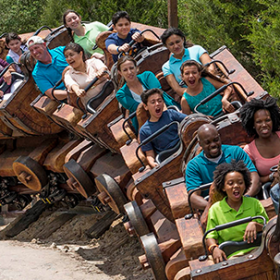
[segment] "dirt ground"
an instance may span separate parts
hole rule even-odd
[[[121,280],[125,279],[149,280],[153,279],[151,271],[142,269],[139,262],[138,257],[144,253],[137,237],[129,237],[123,226],[121,217],[114,221],[106,232],[99,239],[90,239],[85,233],[94,223],[101,219],[104,214],[92,213],[79,213],[57,230],[49,237],[43,240],[36,238],[39,232],[47,227],[49,223],[64,211],[63,209],[53,210],[54,209],[43,212],[38,220],[12,239],[0,241],[0,248],[1,252],[0,261],[1,265],[0,276],[0,280],[34,280],[57,279],[61,280],[90,279],[106,280],[108,279]]]

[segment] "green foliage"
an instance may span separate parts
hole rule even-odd
[[[214,0],[210,1],[206,0],[179,0],[179,10],[180,26],[183,30],[194,43],[202,45],[211,52],[217,49],[223,45],[226,45],[234,55],[252,75],[259,77],[260,69],[256,65],[252,55],[254,48],[248,38],[252,31],[251,30],[250,19],[260,13],[260,11],[264,11],[268,8],[262,1],[242,0]]]
[[[83,21],[99,21],[106,24],[111,20],[112,16],[116,11],[125,10],[129,13],[133,21],[142,22],[140,23],[163,27],[167,27],[167,3],[163,0],[152,0],[148,1],[136,0],[129,0],[125,1],[119,0],[97,0],[93,1],[81,0],[80,1],[74,0],[63,0],[59,1],[55,0],[46,0],[47,4],[41,19],[42,22],[51,26],[58,26],[62,24],[62,16],[65,10],[72,9],[81,14]]]
[[[280,59],[280,24],[279,11],[280,5],[279,1],[262,0],[255,1],[261,3],[267,7],[266,9],[259,12],[258,16],[250,18],[250,23],[251,33],[246,37],[251,43],[251,47],[254,49],[252,53],[255,62],[261,70],[260,75],[262,78],[262,82],[265,87],[269,90],[269,93],[275,97],[280,97],[279,89],[280,87],[280,67],[279,63]]]
[[[11,32],[24,33],[36,30],[38,26],[38,22],[40,18],[41,12],[45,6],[45,1],[40,0],[36,1],[26,0],[16,0],[12,1],[6,0],[1,0],[0,3],[1,16],[0,18],[1,34],[5,32]]]

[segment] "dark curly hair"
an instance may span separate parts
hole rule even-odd
[[[224,188],[225,180],[226,175],[231,172],[237,172],[241,174],[242,174],[245,184],[245,194],[249,188],[251,184],[251,177],[250,172],[243,161],[241,159],[240,161],[232,160],[231,163],[223,163],[217,166],[215,171],[214,172],[214,182],[216,190],[220,193],[224,195],[226,195],[226,194],[222,189]]]
[[[257,136],[257,133],[254,127],[254,117],[255,113],[259,110],[267,110],[270,114],[271,119],[273,124],[272,131],[274,132],[279,130],[280,126],[280,110],[278,106],[277,105],[276,101],[273,97],[269,97],[264,100],[260,99],[253,99],[249,102],[244,104],[241,108],[240,111],[240,115],[243,127],[244,127],[249,136]]]

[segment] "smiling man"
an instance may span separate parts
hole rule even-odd
[[[220,136],[215,126],[208,124],[204,124],[198,130],[198,137],[199,143],[203,150],[203,151],[189,162],[186,169],[186,185],[188,192],[204,184],[211,183],[213,180],[213,173],[218,165],[224,162],[230,163],[233,158],[237,161],[242,160],[243,161],[251,173],[251,186],[245,195],[254,196],[260,191],[259,177],[256,169],[254,165],[247,154],[238,146],[222,145],[221,142]],[[207,201],[203,197],[207,195],[206,193],[195,192],[191,197],[192,207],[203,210],[207,206]]]
[[[63,51],[65,47],[58,47],[54,49],[50,50],[47,48],[46,43],[41,37],[37,36],[33,36],[27,41],[27,45],[30,52],[31,56],[37,60],[37,62],[33,70],[32,75],[37,85],[42,93],[53,99],[52,90],[55,85],[62,77],[63,70],[68,66]],[[55,97],[60,100],[67,98],[67,93],[65,87],[62,82],[54,91]]]

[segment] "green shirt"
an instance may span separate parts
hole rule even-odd
[[[92,56],[91,55],[95,52],[99,52],[97,53],[103,54],[103,51],[99,48],[94,51],[91,49],[95,46],[96,42],[96,38],[98,34],[109,29],[107,26],[99,22],[96,21],[88,24],[82,24],[85,28],[85,35],[83,36],[77,36],[75,33],[73,36],[75,43],[76,43],[82,46],[85,51],[86,55]]]
[[[234,221],[248,217],[258,216],[259,215],[264,217],[268,222],[268,217],[263,206],[262,205],[259,200],[251,197],[244,197],[241,205],[238,211],[237,211],[229,206],[226,201],[227,196],[222,200],[213,204],[209,210],[206,231],[210,230],[216,226]],[[242,224],[237,226],[229,228],[219,231],[214,231],[208,234],[206,238],[213,238],[217,240],[219,244],[220,244],[226,241],[242,241],[245,230],[248,224]],[[246,253],[254,248],[248,248],[250,249],[241,250],[236,252],[228,257],[241,253]],[[263,225],[263,220],[259,219],[257,220],[253,220]]]

